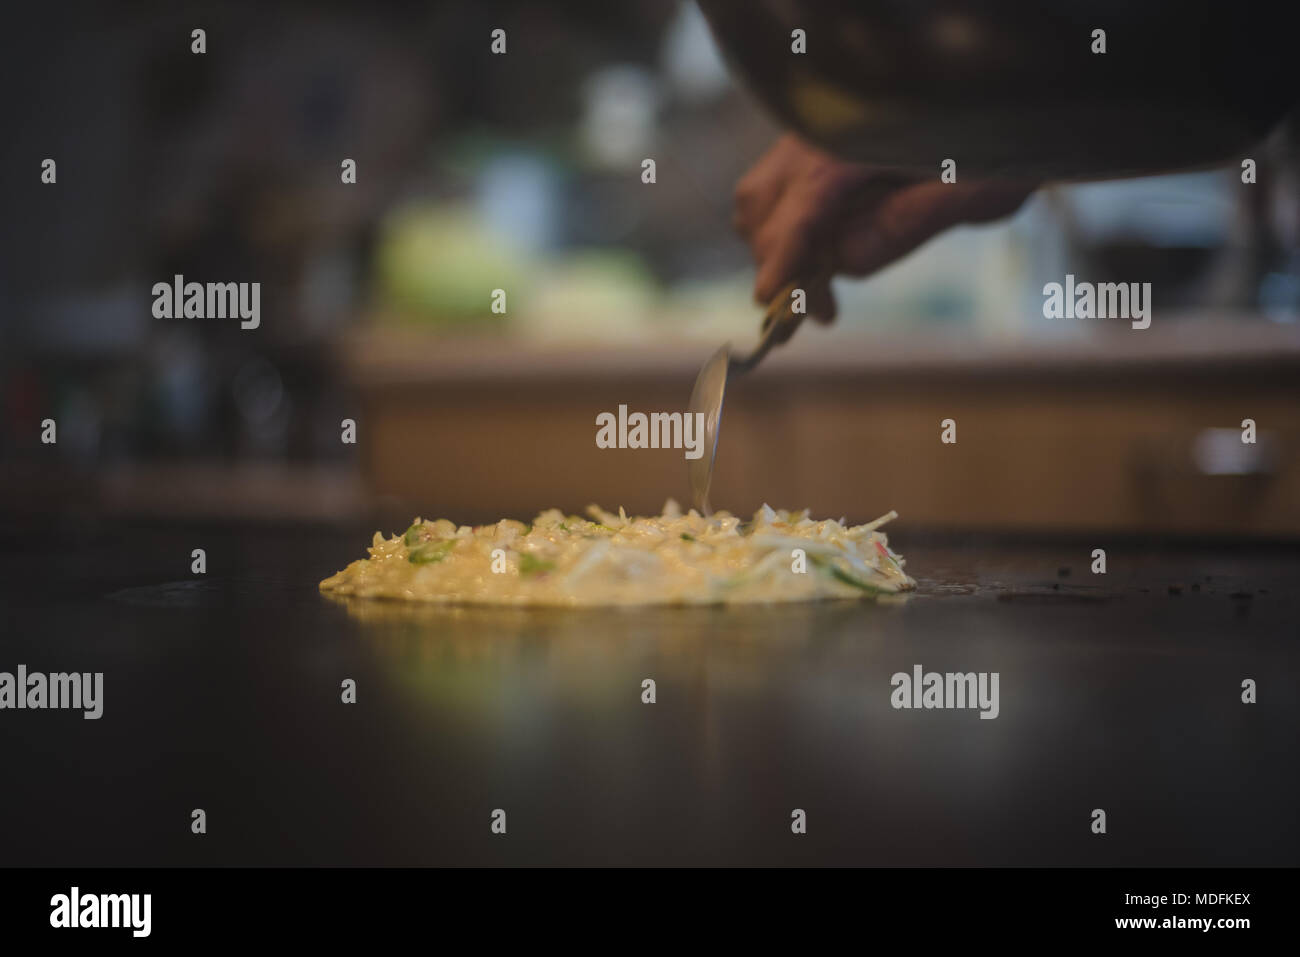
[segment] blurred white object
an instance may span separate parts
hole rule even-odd
[[[1144,241],[1154,246],[1217,248],[1228,241],[1239,183],[1233,171],[1211,171],[1146,177],[1114,181],[1074,184],[1063,187],[1061,193],[1068,205],[1072,225],[1080,238],[1090,242],[1119,238]]]
[[[684,101],[694,103],[715,99],[731,87],[732,81],[712,35],[702,14],[694,3],[681,3],[665,35],[661,52],[661,69],[672,92]]]
[[[581,138],[584,149],[593,163],[606,167],[627,167],[653,155],[655,119],[659,101],[655,78],[647,71],[635,65],[619,65],[600,70],[587,79],[582,88],[584,108],[581,123]]]
[[[548,247],[554,239],[559,217],[556,196],[557,188],[552,170],[541,160],[523,153],[500,155],[489,161],[481,172],[477,185],[477,206],[484,225],[503,242],[509,242],[518,250],[535,253]]]
[[[1272,473],[1274,460],[1272,436],[1267,432],[1259,434],[1255,443],[1242,442],[1242,430],[1227,428],[1207,428],[1198,433],[1193,443],[1192,454],[1194,462],[1201,473],[1208,475],[1243,475]]]

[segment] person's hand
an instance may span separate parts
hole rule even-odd
[[[1013,213],[1039,184],[993,180],[943,183],[937,174],[924,180],[837,159],[790,135],[783,136],[740,181],[735,192],[735,227],[750,246],[758,267],[754,290],[756,301],[765,305],[788,283],[799,280],[806,283],[808,314],[826,323],[835,317],[836,307],[828,278],[818,282],[815,276],[840,273],[858,277],[870,274],[899,259],[950,226],[995,220]]]

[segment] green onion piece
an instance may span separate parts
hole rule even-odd
[[[838,581],[871,594],[887,594],[886,590],[871,585],[845,570],[822,556],[808,556],[815,567],[827,572]]]
[[[409,547],[415,545],[419,539],[419,531],[421,527],[421,522],[416,522],[409,527],[404,534],[403,538],[405,545]]]
[[[681,533],[680,538],[686,541],[692,542],[696,541],[695,537],[688,533]]]
[[[520,557],[519,566],[521,576],[525,576],[543,573],[554,569],[556,566],[554,562],[539,559],[531,553],[521,553]]]
[[[869,593],[876,594],[883,593],[883,590],[873,586],[867,583],[836,566],[832,565],[830,569],[833,577],[844,583],[862,590]]]
[[[408,557],[409,562],[416,564],[425,564],[439,562],[446,559],[456,544],[456,540],[445,540],[440,542],[426,543],[411,551]]]

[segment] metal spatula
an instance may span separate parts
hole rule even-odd
[[[742,374],[753,369],[774,346],[788,341],[803,321],[805,315],[794,313],[791,308],[793,291],[802,286],[797,280],[786,287],[772,299],[764,315],[758,345],[749,355],[738,357],[732,353],[730,343],[724,344],[706,361],[697,377],[689,405],[689,414],[704,413],[703,456],[687,462],[694,507],[704,516],[712,513],[708,498],[716,456],[720,420],[727,383],[730,376]]]

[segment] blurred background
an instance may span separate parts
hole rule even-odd
[[[730,228],[733,186],[782,131],[728,72],[700,11],[691,2],[382,2],[48,4],[6,38],[3,151],[6,198],[0,297],[0,511],[6,525],[107,516],[403,525],[416,513],[478,522],[588,504],[657,511],[666,497],[689,498],[681,452],[596,449],[595,416],[605,410],[684,410],[698,366],[725,339],[745,346],[758,334],[749,253]],[[1045,188],[1005,223],[952,231],[869,280],[837,282],[841,316],[833,328],[810,327],[728,395],[713,503],[743,514],[764,503],[865,520],[895,507],[914,528],[1292,538],[1300,536],[1300,146],[1293,117],[1258,147],[1259,183],[1243,186],[1239,167]],[[1069,273],[1083,280],[1152,282],[1153,327],[1134,333],[1126,322],[1044,319],[1042,286]],[[248,331],[232,320],[154,319],[151,286],[178,273],[188,281],[261,282],[261,327]],[[957,421],[957,445],[939,443],[942,419]],[[507,30],[507,54],[490,54],[493,29]],[[57,160],[57,184],[40,183],[44,158]],[[43,419],[57,421],[57,445],[41,443]],[[191,53],[192,29],[206,30],[207,53]],[[1257,423],[1257,444],[1240,443],[1245,418]],[[491,312],[492,289],[507,291],[506,313]],[[356,445],[342,442],[343,420],[356,421]],[[356,161],[356,184],[341,182],[344,160]],[[655,183],[641,181],[644,158],[656,160]]]

